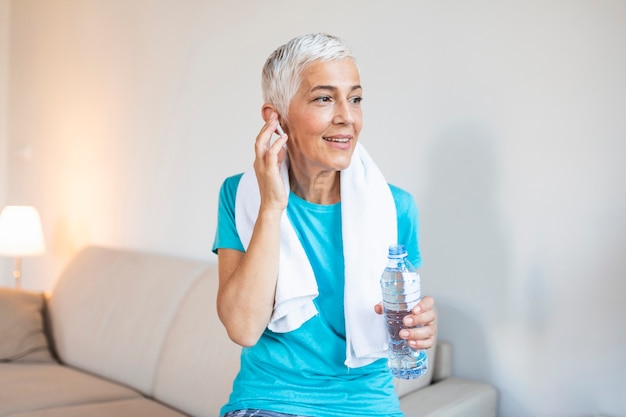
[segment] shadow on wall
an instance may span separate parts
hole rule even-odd
[[[441,133],[436,139],[428,159],[430,184],[423,201],[419,202],[421,208],[422,250],[424,254],[424,290],[435,297],[439,314],[439,337],[450,341],[454,346],[454,374],[476,379],[493,382],[494,356],[490,349],[494,339],[493,332],[499,320],[503,320],[507,309],[506,298],[507,243],[503,235],[499,212],[496,203],[496,186],[497,170],[493,136],[486,130],[473,124],[455,124]]]

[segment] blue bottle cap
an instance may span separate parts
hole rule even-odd
[[[389,246],[388,255],[390,257],[396,258],[400,258],[406,256],[407,254],[405,247],[403,244],[393,244]]]

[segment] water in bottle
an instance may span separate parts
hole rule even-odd
[[[403,324],[404,317],[410,314],[412,310],[421,298],[420,276],[408,260],[405,245],[398,244],[389,246],[388,261],[381,278],[381,286],[383,298],[384,313],[390,338],[388,354],[388,364],[393,375],[398,378],[407,379],[417,378],[425,374],[428,368],[427,352],[422,349],[415,349],[409,346],[406,340],[399,338],[399,330],[413,328]]]

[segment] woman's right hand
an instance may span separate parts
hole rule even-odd
[[[285,185],[280,173],[280,166],[286,155],[286,147],[284,146],[288,139],[286,134],[277,138],[275,142],[270,145],[271,137],[276,130],[278,125],[278,116],[276,112],[272,112],[257,137],[255,143],[255,155],[254,168],[258,182],[261,200],[261,209],[278,210],[282,212],[287,207],[288,197]]]

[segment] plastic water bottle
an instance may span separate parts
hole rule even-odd
[[[390,339],[388,353],[388,366],[395,377],[405,379],[414,379],[426,374],[428,367],[428,360],[426,351],[422,349],[415,349],[409,346],[406,340],[399,338],[400,330],[414,327],[404,325],[403,320],[421,299],[420,276],[408,260],[405,245],[397,244],[389,247],[387,265],[384,270],[380,281],[383,297],[384,314]]]

